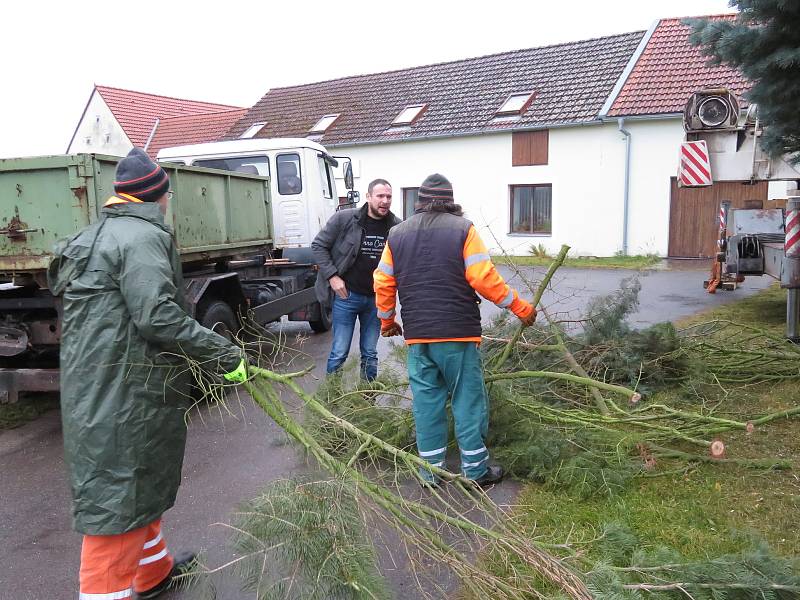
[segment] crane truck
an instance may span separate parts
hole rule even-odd
[[[717,250],[710,278],[705,283],[707,291],[713,293],[718,289],[734,290],[747,276],[772,276],[787,290],[786,338],[795,343],[800,343],[800,192],[796,191],[800,174],[787,156],[776,157],[766,154],[759,143],[764,130],[758,116],[758,105],[752,104],[743,112],[735,95],[725,88],[703,89],[692,94],[685,106],[683,121],[686,134],[681,149],[678,185],[691,186],[711,185],[718,181],[788,181],[786,208],[733,207],[731,201],[721,200],[717,220],[718,231]]]

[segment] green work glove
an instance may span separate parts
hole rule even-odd
[[[242,383],[248,380],[247,366],[247,362],[243,358],[240,363],[236,369],[228,373],[226,373],[222,376],[227,380],[236,383]]]

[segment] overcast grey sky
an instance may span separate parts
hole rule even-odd
[[[0,113],[0,157],[63,153],[95,83],[147,92],[249,107],[271,88],[419,65],[645,29],[657,18],[732,12],[726,0],[581,0],[480,2],[440,0],[362,1],[271,0],[267,1],[103,0],[5,0],[2,5]]]

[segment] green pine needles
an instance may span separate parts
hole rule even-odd
[[[254,592],[258,600],[375,600],[389,597],[384,581],[377,572],[375,554],[357,505],[353,485],[339,480],[315,481],[287,481],[274,482],[258,496],[244,505],[238,513],[233,527],[232,546],[235,553],[242,557],[235,569],[245,591]]]

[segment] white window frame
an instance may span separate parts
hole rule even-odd
[[[423,103],[421,104],[407,105],[397,116],[392,123],[393,126],[405,126],[413,124],[427,108],[427,103]],[[404,119],[404,115],[407,115]]]
[[[519,115],[527,108],[531,101],[534,93],[532,92],[516,92],[509,95],[500,107],[495,114],[498,116],[506,116]],[[513,100],[516,105],[516,99],[524,97],[524,100],[518,108],[513,108],[510,106]]]
[[[322,134],[326,132],[338,119],[340,117],[340,113],[333,113],[331,114],[323,115],[317,122],[310,130],[310,133],[315,134]]]
[[[252,138],[262,129],[266,126],[267,122],[258,122],[253,124],[238,137],[241,139],[248,139]]]

